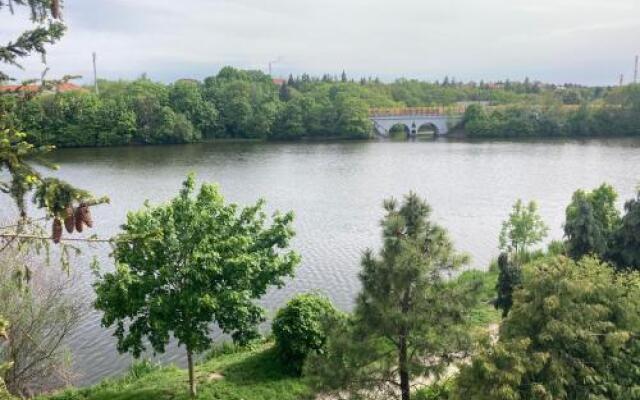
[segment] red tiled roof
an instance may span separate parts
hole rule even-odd
[[[286,81],[286,79],[280,78],[272,78],[272,82],[277,85],[279,86],[283,85]]]

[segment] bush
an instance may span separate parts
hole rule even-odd
[[[157,371],[161,368],[160,364],[155,363],[148,359],[134,361],[130,366],[128,370],[127,379],[133,381],[142,378],[142,377],[151,373]]]
[[[278,311],[273,323],[272,328],[276,344],[276,350],[281,360],[290,366],[296,374],[300,373],[307,355],[313,352],[322,352],[326,341],[326,334],[323,328],[323,320],[338,313],[329,300],[325,297],[315,294],[301,294],[293,298],[282,308]]]
[[[417,390],[413,396],[415,400],[446,400],[450,399],[453,383],[453,381],[449,379],[442,382],[435,383],[428,386],[424,388]]]
[[[585,257],[577,262],[562,256],[540,260],[524,268],[522,286],[514,292],[512,308],[501,326],[499,339],[496,344],[479,352],[469,365],[462,366],[453,389],[453,398],[459,400],[473,399],[482,400],[505,399],[637,399],[640,392],[640,342],[637,335],[640,329],[640,273],[618,274],[609,266],[593,258]]]

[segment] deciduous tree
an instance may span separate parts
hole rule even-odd
[[[102,324],[106,327],[114,326],[120,352],[130,352],[137,358],[145,349],[146,338],[155,352],[164,352],[172,334],[186,348],[189,370],[190,391],[192,396],[196,394],[193,359],[195,354],[204,350],[212,343],[209,335],[213,322],[237,342],[245,343],[257,336],[256,325],[263,320],[263,310],[252,301],[266,294],[267,287],[283,285],[283,277],[292,276],[299,259],[295,252],[286,250],[294,233],[291,225],[294,214],[274,214],[269,225],[262,209],[263,201],[241,210],[236,204],[226,204],[216,185],[204,184],[196,195],[194,177],[190,176],[184,183],[180,194],[168,204],[153,207],[147,204],[141,211],[129,213],[118,239],[115,251],[116,271],[104,274],[95,286],[97,295],[95,307],[103,312]]]
[[[514,205],[512,210],[507,220],[503,222],[499,238],[501,249],[507,251],[513,250],[517,257],[522,257],[526,252],[529,247],[538,243],[546,236],[548,229],[538,212],[538,206],[534,201],[530,201],[526,206],[519,198]]]

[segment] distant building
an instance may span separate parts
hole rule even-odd
[[[24,92],[36,92],[40,91],[40,85],[34,84],[30,84],[28,85],[8,85],[0,86],[0,92],[13,92],[17,93]],[[49,89],[42,91],[45,93],[62,93],[72,91],[77,91],[88,92],[88,90],[76,84],[68,82],[58,84],[54,89]]]
[[[283,78],[272,78],[272,81],[275,85],[280,86],[284,85],[285,84],[287,80]]]

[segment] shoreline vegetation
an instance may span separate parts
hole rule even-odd
[[[640,136],[640,84],[615,87],[590,87],[566,84],[561,86],[526,80],[522,82],[460,82],[447,78],[440,83],[401,79],[386,84],[375,78],[351,79],[345,73],[340,77],[326,75],[319,78],[304,75],[276,81],[263,72],[223,67],[218,74],[201,80],[183,79],[167,84],[152,81],[145,76],[132,81],[99,81],[99,94],[94,93],[92,88],[76,86],[76,90],[50,90],[38,94],[16,91],[0,97],[0,114],[4,115],[4,123],[15,129],[26,132],[28,141],[36,145],[53,145],[57,147],[90,147],[208,142],[214,140],[310,141],[325,140],[366,140],[377,137],[368,116],[371,109],[431,106],[466,106],[463,120],[449,136],[459,138],[596,138]],[[392,129],[392,136],[405,138],[404,127],[399,125]]]
[[[266,337],[246,346],[238,346],[229,341],[217,344],[196,363],[195,372],[199,388],[198,399],[253,400],[277,399],[282,400],[309,400],[318,398],[308,378],[292,372],[278,357],[275,344],[272,337]],[[184,387],[188,377],[188,371],[173,364],[164,365],[143,359],[133,362],[126,373],[118,377],[107,378],[96,384],[87,387],[69,388],[47,395],[37,396],[37,400],[96,400],[117,399],[121,400],[164,399],[188,399],[189,395]],[[493,262],[487,271],[475,270],[463,271],[454,281],[461,285],[473,283],[479,286],[477,293],[477,304],[468,311],[472,329],[480,336],[485,335],[500,322],[500,312],[492,303],[498,278],[497,263]],[[425,392],[434,388],[425,383],[420,385]],[[415,396],[421,396],[419,389]],[[332,397],[321,397],[328,400]]]

